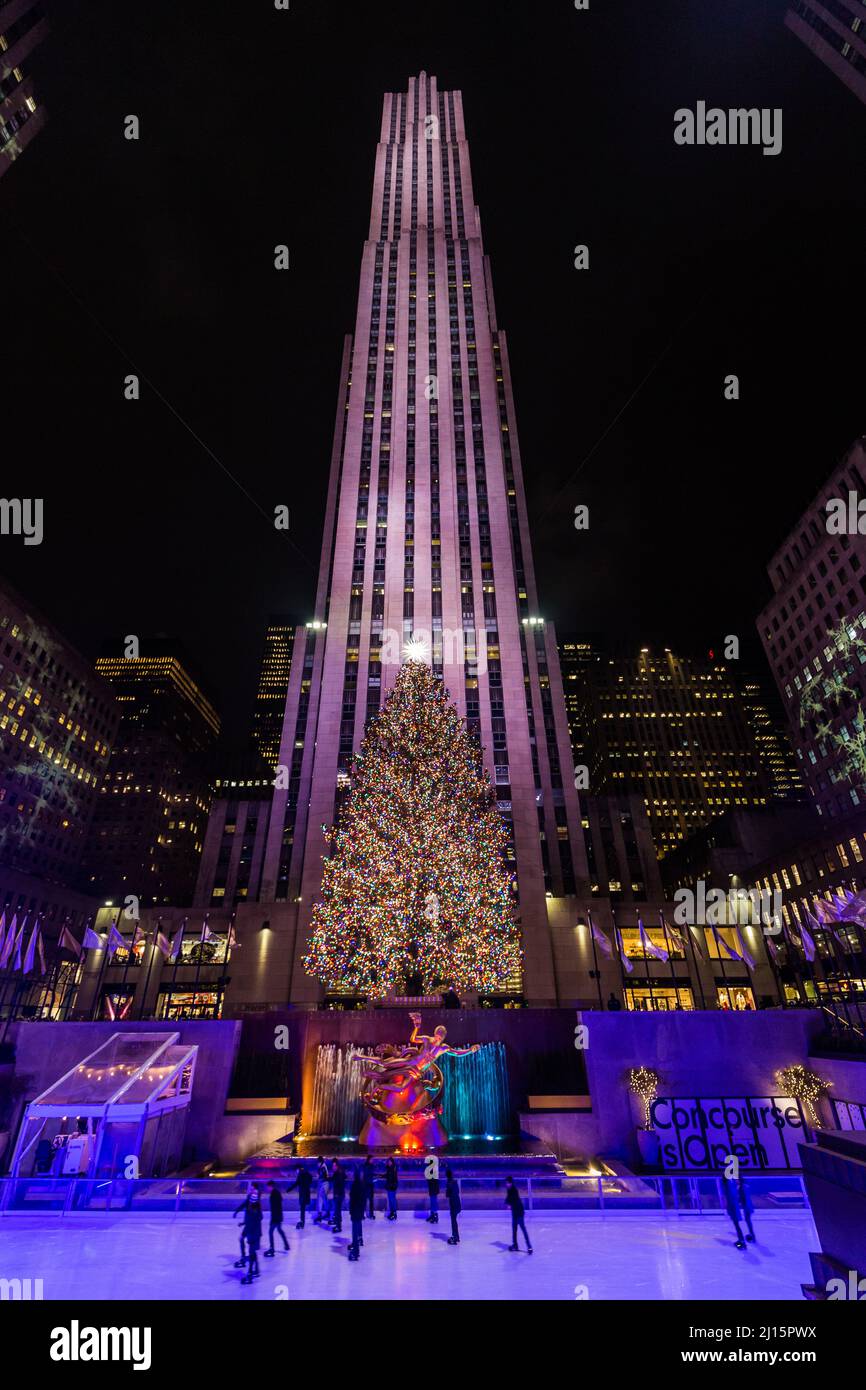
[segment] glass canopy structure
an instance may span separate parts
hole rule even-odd
[[[50,1175],[105,1177],[162,1176],[174,1170],[181,1162],[187,1110],[192,1094],[198,1047],[180,1043],[178,1033],[117,1032],[26,1106],[11,1166],[11,1176]]]

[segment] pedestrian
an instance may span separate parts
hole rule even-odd
[[[727,1211],[735,1230],[737,1238],[735,1248],[744,1250],[746,1241],[754,1242],[756,1238],[754,1233],[752,1220],[753,1206],[752,1200],[742,1175],[735,1179],[726,1177],[722,1180]],[[745,1221],[748,1232],[744,1239],[740,1221]]]
[[[360,1248],[364,1243],[363,1238],[363,1223],[367,1202],[364,1181],[360,1170],[356,1166],[349,1192],[349,1209],[352,1237],[348,1252],[350,1261],[358,1261]]]
[[[296,1225],[296,1229],[303,1229],[305,1225],[305,1218],[306,1210],[310,1202],[313,1177],[304,1164],[300,1164],[295,1182],[288,1185],[287,1192],[297,1188],[298,1192],[299,1212],[299,1219]]]
[[[459,1185],[450,1167],[446,1167],[446,1196],[449,1208],[452,1234],[448,1239],[448,1244],[453,1245],[460,1243],[460,1237],[457,1219],[462,1209]]]
[[[527,1233],[524,1216],[524,1205],[513,1179],[510,1175],[506,1180],[506,1194],[505,1201],[511,1210],[512,1232],[512,1243],[509,1248],[512,1252],[518,1250],[518,1229],[522,1232],[526,1243],[527,1253],[534,1253]]]
[[[246,1237],[245,1222],[241,1222],[239,1242],[240,1246],[240,1258],[234,1262],[234,1268],[245,1268],[247,1263]],[[247,1209],[251,1201],[254,1190],[258,1192],[260,1201],[260,1188],[258,1183],[252,1183],[247,1186],[247,1191],[243,1201],[233,1213],[234,1218],[242,1213],[245,1218]]]
[[[388,1207],[388,1214],[386,1219],[390,1221],[397,1221],[397,1192],[399,1179],[397,1166],[393,1157],[389,1157],[386,1162],[385,1169],[385,1184]]]
[[[320,1156],[317,1167],[317,1177],[316,1190],[317,1212],[313,1223],[318,1224],[328,1219],[329,1215],[329,1175],[326,1160]]]
[[[262,1215],[262,1207],[260,1185],[256,1183],[245,1206],[244,1219],[244,1235],[246,1240],[248,1270],[241,1282],[245,1284],[251,1284],[254,1278],[259,1277],[258,1251],[261,1243]]]
[[[438,1164],[434,1169],[434,1174],[427,1177],[427,1185],[429,1204],[429,1213],[426,1221],[432,1224],[438,1224],[438,1199],[440,1191],[440,1184],[438,1176]]]
[[[283,1197],[276,1183],[272,1179],[268,1182],[269,1196],[269,1248],[264,1252],[267,1257],[273,1257],[275,1253],[274,1244],[274,1238],[275,1232],[279,1232],[285,1250],[288,1251],[290,1247],[283,1228]]]
[[[375,1219],[374,1200],[374,1185],[376,1178],[375,1166],[370,1155],[366,1156],[362,1171],[362,1177],[368,1216],[371,1220]]]
[[[608,1011],[621,1011],[621,1003],[617,996],[611,990],[607,1004]]]
[[[333,1162],[331,1174],[332,1212],[331,1225],[334,1233],[339,1233],[342,1229],[342,1210],[345,1197],[346,1181],[346,1174],[340,1163],[336,1157]]]

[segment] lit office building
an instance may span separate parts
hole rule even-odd
[[[786,27],[802,41],[862,102],[866,102],[866,4],[861,0],[793,0],[785,18]]]
[[[291,666],[292,645],[295,629],[288,619],[274,616],[269,619],[265,634],[264,647],[253,717],[252,744],[271,767],[277,767]]]
[[[93,891],[106,899],[136,896],[142,904],[167,903],[182,905],[191,901],[210,803],[210,756],[220,727],[216,712],[189,670],[187,659],[159,639],[141,644],[140,657],[106,656],[97,659],[97,670],[114,689],[122,717],[95,817],[89,855],[87,881]]]
[[[45,123],[45,110],[38,99],[33,81],[34,51],[47,35],[48,25],[42,7],[31,0],[11,0],[0,4],[0,178],[27,147]]]

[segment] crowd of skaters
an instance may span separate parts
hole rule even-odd
[[[327,1227],[335,1234],[343,1231],[343,1213],[347,1206],[351,1235],[348,1251],[349,1261],[358,1261],[363,1243],[363,1220],[375,1220],[375,1187],[380,1178],[384,1186],[387,1208],[384,1219],[393,1222],[398,1218],[399,1172],[395,1157],[387,1157],[381,1176],[370,1155],[350,1169],[337,1158],[330,1160],[320,1157],[314,1164],[300,1163],[294,1180],[284,1187],[287,1193],[297,1189],[299,1212],[296,1229],[305,1229],[308,1208],[314,1207],[313,1224]],[[247,1270],[241,1282],[250,1285],[260,1274],[259,1260],[265,1211],[262,1184],[254,1181],[233,1216],[242,1215],[239,1258],[234,1267]],[[279,1236],[285,1253],[291,1249],[284,1230],[284,1195],[276,1181],[267,1181],[268,1245],[263,1257],[275,1257],[275,1236]],[[512,1228],[511,1252],[518,1250],[518,1232],[524,1236],[527,1253],[533,1253],[526,1227],[524,1205],[512,1176],[506,1179],[505,1203],[510,1209]],[[453,1247],[460,1243],[459,1218],[462,1209],[460,1187],[450,1166],[444,1168],[444,1198],[450,1218],[451,1234],[446,1242]],[[439,1223],[439,1203],[442,1192],[438,1164],[432,1166],[426,1178],[429,1210],[425,1221],[433,1225]]]

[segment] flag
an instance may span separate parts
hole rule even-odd
[[[612,955],[612,950],[610,942],[601,930],[597,928],[592,919],[591,914],[587,913],[592,938],[596,944],[607,958],[610,959]]]
[[[715,924],[710,924],[710,929],[717,946],[719,953],[719,958],[721,961],[723,949],[730,959],[741,960],[741,957],[734,947],[727,944],[719,932]]]
[[[740,950],[740,958],[747,966],[751,970],[755,969],[756,963],[749,950],[742,935],[740,927],[736,926],[734,930],[736,939]]]
[[[36,940],[39,932],[38,919],[31,933],[24,958],[23,973],[27,973],[34,968],[35,961]]]
[[[6,932],[6,925],[5,910],[0,916],[0,959],[2,959],[4,941]]]
[[[22,964],[21,948],[26,924],[22,924],[17,936],[15,943],[15,956],[12,970],[22,970]]]
[[[667,923],[663,912],[659,912],[660,924],[662,930],[678,949],[682,951],[685,957],[686,952],[686,942],[676,927]]]
[[[638,922],[639,939],[645,953],[653,957],[658,960],[665,962],[669,961],[669,955],[667,951],[660,947],[655,946],[645,929],[641,920],[639,917]]]
[[[692,934],[691,938],[693,950],[701,961],[705,959],[704,953]],[[699,931],[701,929],[695,924],[691,924],[691,932]]]
[[[801,948],[806,959],[810,962],[814,961],[816,952],[815,942],[805,925],[801,923],[800,928]]]
[[[229,927],[227,938],[227,950],[239,948],[239,943],[237,942],[234,924],[233,921]]]
[[[109,931],[107,945],[108,955],[110,959],[119,948],[125,947],[125,940],[123,936],[117,928],[116,924],[112,924]]]
[[[780,953],[778,948],[775,943],[767,935],[764,938],[766,948],[773,961],[778,964],[780,957]]]
[[[83,949],[102,949],[104,944],[103,938],[98,934],[89,925],[85,930],[83,941]]]
[[[207,918],[204,919],[200,936],[200,943],[203,944],[213,941],[214,937],[209,928],[207,922]]]
[[[169,959],[174,960],[179,959],[182,946],[184,933],[184,924],[182,923],[172,939]]]
[[[72,935],[70,931],[64,926],[60,934],[58,942],[58,949],[70,951],[80,960],[82,953],[82,948]]]
[[[618,950],[622,964],[627,973],[633,973],[633,965],[630,959],[626,956],[619,927],[614,924],[614,934]]]
[[[158,930],[156,936],[155,944],[157,949],[166,957],[171,953],[171,944],[166,936],[162,932]]]
[[[133,934],[131,945],[131,949],[134,949],[144,937],[144,932],[139,922],[137,922]]]
[[[46,963],[42,935],[40,931],[37,936],[37,948],[40,964],[40,975],[44,976],[46,972]]]
[[[12,955],[17,929],[17,914],[13,914],[12,920],[9,926],[4,947],[0,956],[0,968],[5,968]]]

